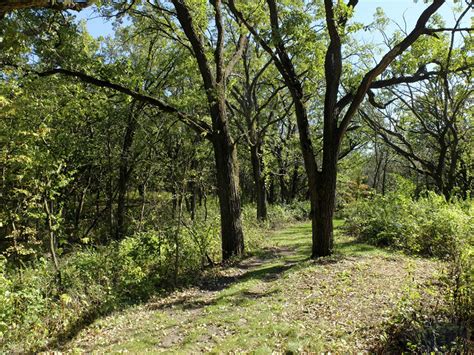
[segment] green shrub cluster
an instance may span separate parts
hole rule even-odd
[[[467,249],[454,256],[442,271],[441,275],[428,284],[417,284],[414,280],[413,275],[409,272],[407,276],[407,282],[401,293],[397,306],[386,324],[386,329],[380,349],[376,349],[378,353],[438,353],[461,354],[471,353],[472,347],[471,341],[474,328],[473,319],[474,313],[472,274],[473,269],[472,252]],[[439,294],[444,296],[439,298],[433,298],[433,294]]]
[[[97,316],[111,311],[118,307],[146,300],[150,296],[172,286],[177,282],[185,282],[202,269],[204,256],[214,253],[211,238],[217,237],[215,233],[204,235],[199,228],[183,229],[177,236],[175,228],[165,231],[150,231],[137,233],[120,242],[97,248],[85,248],[62,258],[61,263],[61,281],[57,280],[51,263],[41,259],[26,267],[14,270],[3,261],[0,264],[0,342],[4,350],[27,351],[36,351],[58,338],[66,337],[77,329]],[[215,231],[211,222],[209,228]]]
[[[220,230],[217,209],[211,208],[206,219],[198,219],[194,221],[183,221],[182,226],[173,225],[162,228],[137,232],[121,241],[98,247],[84,247],[60,258],[61,279],[58,280],[52,263],[42,258],[21,267],[7,263],[5,258],[0,257],[0,350],[20,352],[38,351],[61,339],[65,339],[83,326],[97,317],[121,307],[143,301],[150,297],[173,287],[194,280],[205,266],[220,261]],[[298,203],[293,206],[269,207],[270,220],[263,223],[255,221],[255,207],[251,205],[245,207],[243,212],[247,251],[252,252],[264,246],[264,230],[273,226],[293,221],[304,215],[304,204]]]
[[[349,233],[366,242],[381,246],[390,246],[412,253],[429,256],[446,257],[453,256],[462,245],[472,245],[472,238],[474,231],[474,209],[471,203],[467,202],[448,203],[443,197],[430,192],[425,197],[421,197],[416,200],[411,198],[409,194],[393,192],[386,195],[375,195],[369,199],[359,200],[349,206],[346,212],[346,227]]]

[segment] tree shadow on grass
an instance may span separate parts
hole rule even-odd
[[[88,309],[82,312],[78,318],[70,323],[68,327],[55,333],[48,342],[42,347],[38,349],[31,349],[26,353],[48,352],[54,349],[64,350],[69,342],[75,337],[84,329],[91,325],[98,319],[109,315],[117,311],[123,311],[139,304],[145,303],[155,296],[159,294],[158,292],[151,292],[144,295],[137,286],[136,291],[130,289],[127,297],[128,301],[118,301],[114,298],[92,306]],[[172,290],[171,288],[161,293],[161,294],[165,295],[170,293]],[[130,301],[129,299],[133,299],[135,297],[135,301]]]
[[[147,306],[147,309],[154,310],[159,310],[163,311],[177,308],[181,310],[189,311],[198,310],[209,306],[226,303],[233,306],[240,306],[250,301],[266,298],[271,296],[278,292],[278,290],[270,290],[263,292],[257,292],[246,289],[239,289],[231,293],[222,294],[212,298],[206,299],[196,299],[194,295],[185,296],[178,299],[156,304],[151,304]]]
[[[220,291],[227,288],[232,284],[254,280],[260,280],[266,282],[270,282],[275,280],[282,276],[283,273],[296,265],[296,263],[290,262],[285,262],[287,263],[276,265],[270,265],[266,267],[260,267],[254,270],[250,270],[240,275],[234,276],[230,276],[220,275],[210,280],[202,280],[198,287],[204,291]]]

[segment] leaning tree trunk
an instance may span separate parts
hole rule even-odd
[[[251,158],[253,173],[256,194],[257,210],[257,219],[263,221],[267,219],[267,200],[265,182],[265,178],[263,172],[263,167],[262,150],[261,143],[257,142],[251,146]]]

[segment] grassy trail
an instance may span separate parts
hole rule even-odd
[[[176,352],[180,353],[199,352],[253,351],[261,353],[270,353],[274,351],[334,351],[339,352],[372,350],[384,340],[384,324],[393,313],[408,284],[421,285],[428,283],[439,267],[438,263],[429,260],[412,258],[359,243],[336,230],[336,252],[334,256],[317,261],[307,260],[310,253],[311,231],[310,223],[296,225],[269,234],[270,243],[273,247],[260,255],[246,259],[234,266],[210,271],[198,286],[178,291],[165,298],[160,298],[99,320],[80,332],[67,346],[68,350],[108,352],[120,351],[143,352]]]

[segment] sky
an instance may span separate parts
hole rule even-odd
[[[404,22],[403,18],[405,18],[408,30],[413,28],[419,16],[428,5],[421,0],[416,1],[412,0],[360,0],[355,11],[354,21],[361,22],[365,24],[371,23],[377,7],[381,7],[389,18],[400,25],[404,27]],[[113,31],[112,22],[102,19],[94,11],[94,7],[89,7],[76,14],[78,20],[86,19],[88,30],[94,37],[112,35]],[[454,25],[453,1],[449,0],[437,11],[444,19],[448,27]],[[368,32],[360,32],[359,38],[368,42],[379,41],[380,35]],[[469,24],[470,18],[473,14],[472,13],[464,18],[463,24]],[[394,24],[391,28],[395,28]]]

